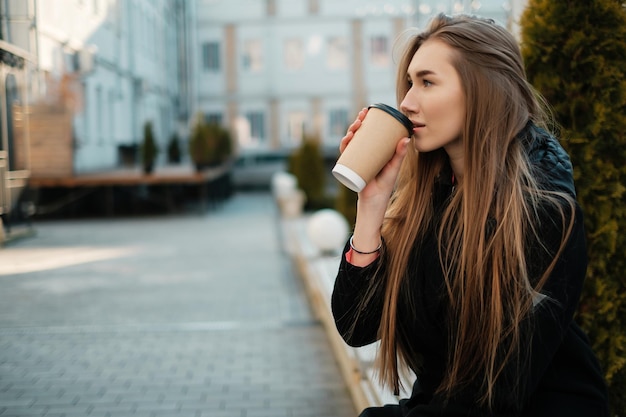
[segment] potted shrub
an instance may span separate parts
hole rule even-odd
[[[168,162],[174,164],[179,164],[181,161],[181,153],[179,137],[176,133],[173,133],[170,138],[167,149]]]
[[[338,186],[338,190],[335,201],[335,209],[339,212],[345,217],[349,224],[351,229],[354,227],[356,220],[356,210],[357,204],[358,194],[345,186],[339,182]]]
[[[197,171],[210,167],[219,165],[225,162],[232,156],[233,150],[233,146],[231,134],[228,130],[217,124],[207,124],[200,113],[197,118],[189,140],[189,150],[191,159]]]
[[[325,190],[325,166],[319,138],[316,136],[305,135],[301,145],[295,152],[290,155],[288,163],[288,170],[296,177],[299,188],[305,193],[307,209],[312,210],[326,207]]]
[[[210,125],[215,136],[215,157],[213,163],[217,164],[221,164],[227,161],[232,157],[234,150],[234,146],[232,136],[230,131],[218,125]]]
[[[149,121],[144,124],[144,129],[143,140],[141,148],[141,158],[143,171],[147,174],[153,173],[154,168],[154,164],[159,151],[158,146],[154,137],[152,125],[152,122]]]
[[[190,157],[197,171],[200,171],[206,167],[208,167],[212,152],[208,137],[209,136],[208,127],[202,115],[198,114],[189,139],[189,149]]]

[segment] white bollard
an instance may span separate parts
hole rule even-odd
[[[323,209],[316,212],[309,218],[307,226],[307,233],[311,241],[320,251],[324,255],[328,255],[335,254],[341,251],[348,237],[349,231],[349,226],[347,221],[341,213],[331,209]]]
[[[296,190],[297,190],[297,178],[293,175],[287,172],[280,171],[272,175],[271,182],[271,186],[272,192],[276,198],[281,195],[288,194]]]

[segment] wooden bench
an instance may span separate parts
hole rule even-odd
[[[158,206],[166,207],[170,211],[174,210],[178,201],[173,195],[175,188],[187,188],[192,191],[194,199],[199,202],[201,212],[227,198],[232,192],[232,186],[230,176],[232,169],[232,160],[227,163],[198,172],[192,165],[186,164],[159,166],[150,174],[146,174],[140,167],[111,169],[101,172],[86,173],[74,175],[43,177],[33,175],[28,180],[29,185],[33,192],[35,206],[45,205],[45,201],[41,201],[40,195],[48,189],[56,189],[61,190],[67,195],[66,200],[72,203],[89,194],[89,191],[100,191],[103,195],[102,211],[107,215],[112,215],[117,211],[117,203],[124,201],[116,201],[116,191],[124,190],[131,197],[124,200],[140,199],[139,195],[145,198],[146,190],[151,188],[161,190],[160,194],[150,195],[150,201]],[[73,192],[80,189],[79,193]],[[73,194],[79,195],[78,199]]]

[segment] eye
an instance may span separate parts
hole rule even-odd
[[[408,77],[406,81],[408,86],[410,89],[413,85],[413,81],[409,78]]]
[[[424,87],[428,87],[433,85],[433,83],[426,79],[423,79],[423,85]]]

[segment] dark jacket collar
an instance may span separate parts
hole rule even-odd
[[[537,126],[532,122],[528,122],[524,129],[518,135],[518,137],[526,148],[530,163],[535,171],[541,187],[547,189],[565,192],[574,197],[576,196],[573,174],[573,167],[569,156],[556,138],[545,130]]]

